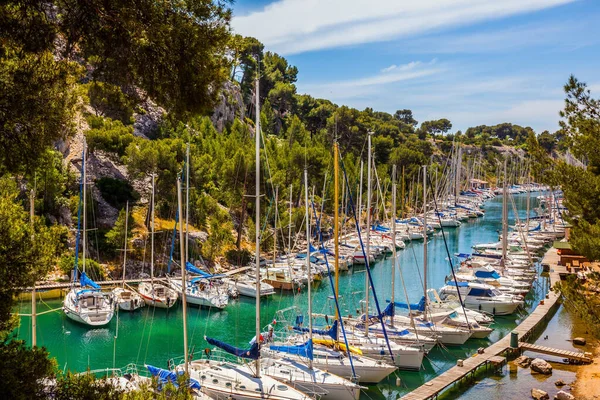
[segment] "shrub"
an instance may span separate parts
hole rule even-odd
[[[248,265],[252,258],[252,254],[246,249],[236,250],[238,249],[233,249],[226,251],[225,256],[228,262],[233,265],[239,266],[243,266]]]
[[[129,201],[130,205],[141,199],[139,193],[133,189],[132,185],[127,181],[119,179],[107,177],[104,177],[96,180],[96,186],[100,191],[102,196],[109,204],[118,209],[120,209],[124,207],[127,201]]]
[[[118,120],[105,119],[100,117],[91,117],[87,119],[91,129],[85,133],[90,151],[100,150],[117,155],[119,158],[124,156],[127,148],[135,139],[133,132],[133,128],[129,126],[125,126]]]
[[[118,86],[113,85],[103,82],[93,82],[88,85],[88,95],[90,103],[97,115],[101,115],[121,122],[126,125],[133,124],[133,108],[134,102],[125,95]]]
[[[94,280],[101,280],[105,279],[105,275],[104,271],[98,262],[90,258],[86,258],[86,274]],[[72,254],[65,254],[60,258],[59,263],[59,267],[61,271],[64,275],[68,275],[70,278],[74,267],[75,256]],[[83,270],[82,259],[82,255],[80,254],[78,262],[78,268],[81,272]]]

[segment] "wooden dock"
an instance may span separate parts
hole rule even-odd
[[[524,342],[519,342],[519,348],[523,351],[531,351],[537,353],[561,357],[569,360],[576,361],[589,364],[593,361],[591,357],[587,356],[586,353],[577,351],[572,351],[547,347],[528,343]]]
[[[473,376],[480,367],[498,362],[498,357],[510,350],[510,335],[508,335],[486,348],[482,354],[475,354],[471,357],[463,361],[462,367],[457,365],[402,397],[403,400],[414,400],[435,399],[442,392],[454,384],[466,378]],[[551,289],[542,303],[540,303],[531,314],[516,327],[513,331],[518,333],[519,342],[525,342],[536,332],[537,328],[551,319],[559,304],[560,294]],[[550,267],[550,276],[551,288],[560,280],[560,274],[565,267],[558,266],[559,257],[555,248],[550,248],[541,261]]]

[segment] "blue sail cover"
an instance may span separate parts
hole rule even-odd
[[[206,336],[206,341],[210,344],[216,346],[229,353],[241,358],[251,359],[255,360],[259,358],[259,345],[255,341],[249,349],[243,349],[237,348],[226,343]]]
[[[306,343],[299,345],[293,346],[289,346],[284,345],[278,346],[271,345],[270,348],[272,350],[289,354],[297,355],[313,360],[313,345],[312,340],[308,340]]]
[[[461,258],[466,259],[470,257],[472,255],[468,253],[455,253],[455,255],[457,258]]]
[[[312,329],[312,333],[315,334],[330,336],[333,340],[338,340],[338,320],[335,320],[332,325],[329,329]],[[295,329],[293,330],[300,332],[309,332],[310,330],[309,328],[305,328],[300,326],[296,326],[292,328]]]
[[[81,287],[89,286],[95,289],[100,289],[100,286],[88,277],[85,272],[82,272],[80,276],[80,283]]]
[[[146,365],[146,367],[150,373],[158,379],[159,388],[170,381],[175,387],[178,387],[177,379],[179,375],[183,375],[185,371],[180,371],[176,372],[167,370],[150,365]],[[201,387],[200,383],[197,380],[189,378],[189,387],[193,389],[200,389]]]
[[[377,224],[372,227],[372,229],[378,232],[386,232],[384,233],[390,232],[390,229],[381,225]]]
[[[222,274],[211,274],[202,270],[199,269],[189,262],[186,262],[186,269],[187,271],[198,275],[202,278],[208,279],[220,277],[225,276]],[[191,281],[194,282],[194,280]]]
[[[421,299],[418,304],[412,303],[408,304],[403,302],[397,302],[399,301],[394,302],[395,306],[404,309],[409,309],[409,305],[411,310],[415,310],[423,312],[425,309],[425,298],[423,295]]]
[[[390,302],[386,307],[382,313],[382,317],[393,317],[395,314],[395,304]]]
[[[500,275],[495,271],[494,270],[490,271],[484,270],[479,270],[474,273],[475,277],[486,279],[492,278],[493,279],[499,279]]]

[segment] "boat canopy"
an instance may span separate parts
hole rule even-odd
[[[497,279],[501,278],[497,271],[493,270],[477,270],[479,271],[475,271],[474,275],[479,278],[487,279],[491,278],[493,279]]]
[[[402,302],[395,301],[393,306],[398,307],[404,309],[409,309],[409,305],[411,311],[414,310],[423,312],[425,309],[426,301],[424,296],[420,299],[419,303],[411,303],[409,304]]]
[[[211,274],[202,270],[199,269],[189,262],[186,262],[186,270],[190,272],[195,274],[200,275],[201,278],[208,279],[220,277],[225,276],[222,274]]]
[[[283,345],[279,346],[271,345],[270,348],[272,350],[289,354],[297,355],[313,360],[313,345],[312,340],[308,340],[306,343],[298,345]]]
[[[255,360],[259,358],[260,352],[258,343],[254,342],[249,349],[241,349],[230,345],[226,343],[209,337],[205,337],[206,341],[210,344],[216,346],[229,353],[241,358],[251,359]]]
[[[171,382],[176,388],[178,385],[177,381],[178,379],[178,375],[180,376],[184,374],[184,371],[180,371],[176,372],[167,370],[150,365],[146,365],[146,367],[151,374],[158,379],[159,389],[166,383]],[[200,389],[201,387],[200,383],[197,380],[189,378],[189,387],[193,389]]]
[[[80,283],[81,287],[84,287],[89,286],[95,289],[100,289],[100,286],[88,277],[85,272],[82,272],[80,276]]]
[[[314,334],[330,336],[333,340],[338,340],[338,320],[335,320],[331,326],[327,329],[312,329],[312,333]],[[305,328],[299,325],[293,327],[294,330],[300,332],[309,332],[310,330],[309,328]]]

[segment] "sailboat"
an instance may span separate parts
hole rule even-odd
[[[80,195],[80,204],[78,214],[78,226],[76,239],[75,258],[72,284],[70,290],[65,297],[63,304],[63,309],[67,317],[75,321],[86,325],[95,326],[102,326],[107,324],[111,321],[115,311],[114,299],[112,293],[105,293],[100,290],[100,286],[87,276],[85,271],[86,251],[86,241],[87,237],[86,228],[86,143],[84,138],[81,172]],[[81,231],[83,231],[82,250],[82,271],[79,277],[80,288],[76,287],[78,272],[79,250]]]
[[[186,301],[190,304],[203,307],[223,309],[229,304],[229,287],[220,281],[221,277],[207,273],[197,268],[188,261],[189,225],[189,172],[190,168],[189,143],[186,153],[186,169],[185,173],[186,181],[186,233],[184,241],[184,248],[186,263],[181,266],[182,277],[187,272],[198,275],[190,279],[179,279],[174,276],[167,275],[167,280],[171,288],[179,292],[185,289],[186,297]],[[179,217],[182,222],[183,215],[179,213]]]
[[[205,337],[206,341],[241,359],[255,361],[251,364],[240,364],[213,357],[192,361],[189,365],[190,376],[200,382],[205,393],[214,398],[230,398],[238,400],[254,400],[258,399],[279,400],[308,400],[309,396],[280,381],[262,373],[260,354],[261,337],[260,314],[260,296],[255,296],[255,322],[256,339],[249,349],[240,349],[212,338]],[[256,192],[255,203],[256,221],[260,221],[260,117],[259,94],[259,81],[257,77],[256,82],[256,122],[255,139],[256,169],[255,188]],[[255,241],[255,273],[256,293],[260,293],[261,280],[260,271],[260,224],[256,222]]]
[[[175,304],[178,298],[178,292],[158,282],[154,282],[154,235],[155,223],[154,219],[155,215],[155,177],[153,173],[152,178],[152,191],[150,208],[151,216],[151,255],[150,259],[151,267],[151,282],[142,282],[138,287],[139,294],[140,294],[148,306],[154,306],[160,308],[170,308]]]
[[[126,275],[127,247],[128,217],[129,219],[129,202],[126,203],[125,226],[125,236],[124,253],[123,264],[122,287],[115,288],[112,292],[118,305],[119,309],[126,311],[134,311],[144,306],[145,304],[144,299],[135,291],[126,287],[125,279]]]

